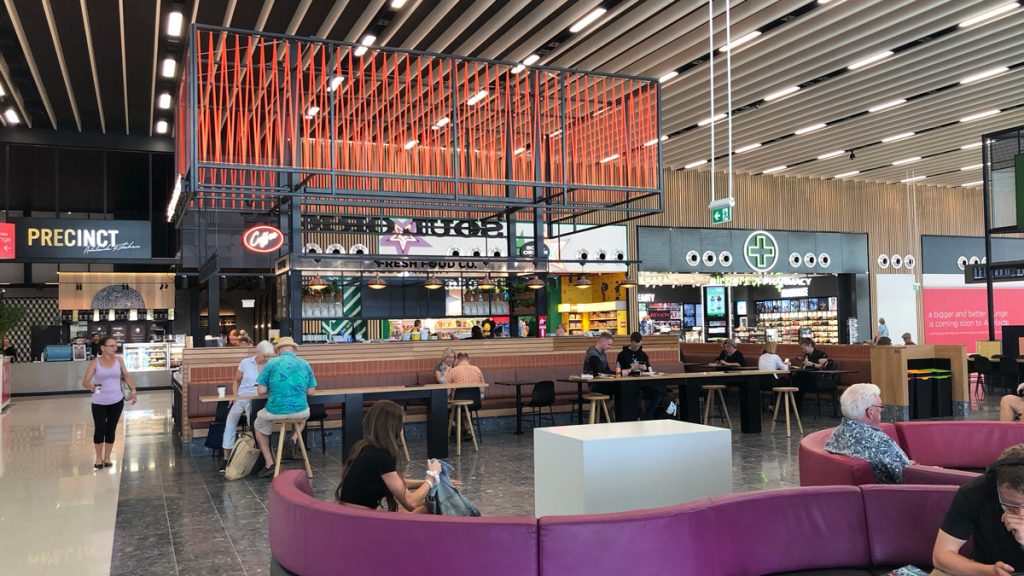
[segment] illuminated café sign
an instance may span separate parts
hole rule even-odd
[[[277,251],[283,245],[284,239],[284,234],[278,229],[272,226],[266,225],[257,225],[245,231],[242,236],[243,245],[247,250],[258,253],[269,253]]]
[[[21,218],[12,218],[7,222],[14,225],[17,257],[22,259],[41,258],[64,259],[151,259],[151,227],[149,221]]]
[[[462,220],[440,219],[409,219],[405,220],[384,218],[345,216],[331,216],[309,215],[304,218],[304,228],[309,229],[316,227],[322,228],[327,227],[333,232],[385,235],[400,233],[422,236],[480,238],[498,238],[504,236],[504,223],[494,220],[485,221],[472,219]]]

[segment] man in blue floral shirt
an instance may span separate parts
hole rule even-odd
[[[846,389],[840,400],[843,421],[833,432],[824,448],[829,452],[869,461],[878,483],[901,483],[903,468],[913,463],[898,444],[878,427],[881,422],[881,414],[884,407],[880,399],[880,388],[873,384],[855,384]]]

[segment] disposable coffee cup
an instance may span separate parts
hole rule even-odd
[[[221,385],[217,387],[217,388],[218,397],[222,397],[221,398],[225,397],[226,393],[226,386]]]
[[[94,385],[95,391],[94,393],[100,393],[102,389],[102,385],[100,384],[96,384]]]

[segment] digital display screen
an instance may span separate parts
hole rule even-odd
[[[707,317],[724,317],[726,314],[726,288],[722,286],[710,286],[706,288],[706,295]]]

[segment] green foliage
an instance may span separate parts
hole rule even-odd
[[[5,335],[17,324],[23,319],[25,311],[21,308],[0,303],[0,337]]]

